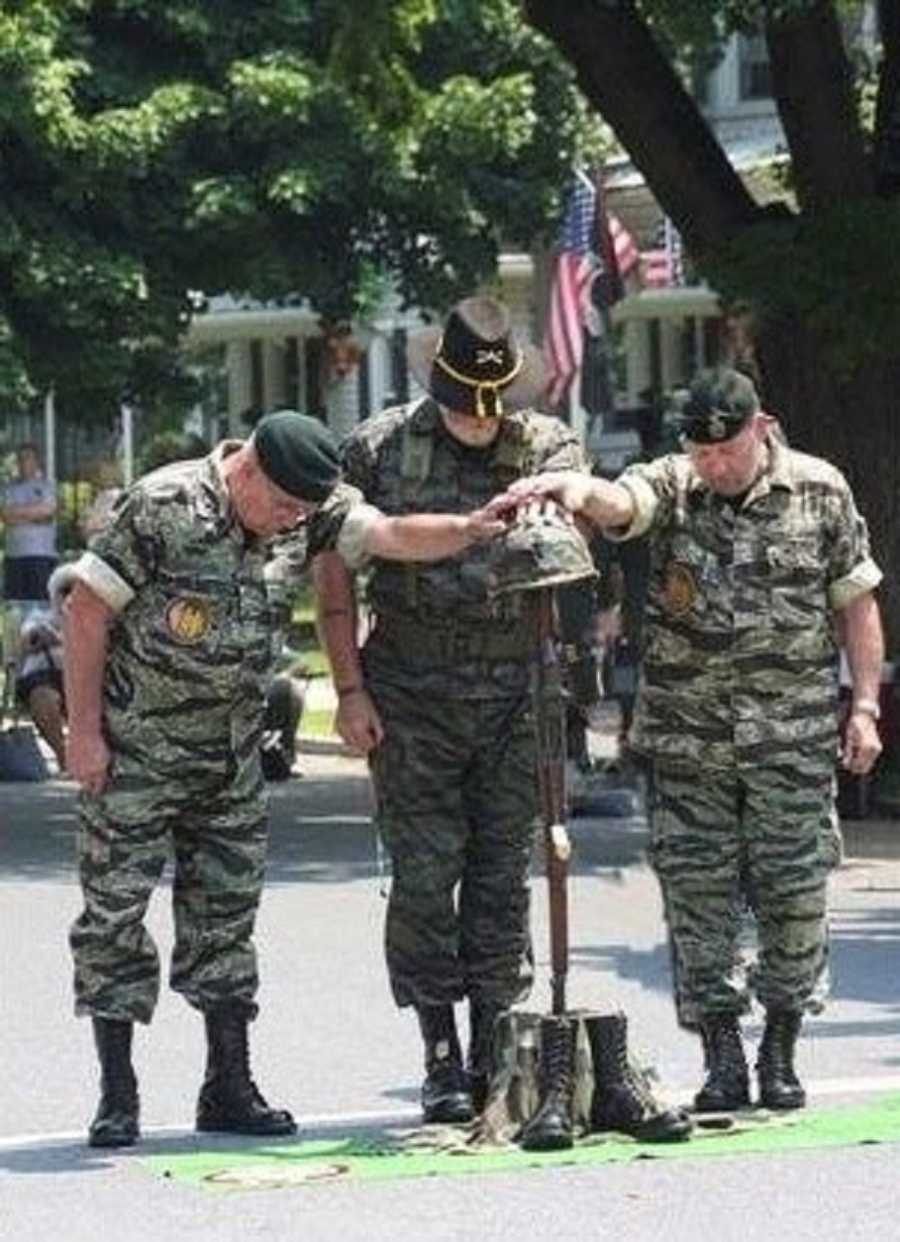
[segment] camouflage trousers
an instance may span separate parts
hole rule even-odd
[[[675,773],[653,766],[648,789],[651,840],[649,857],[660,883],[670,939],[676,1008],[681,1025],[695,1030],[704,1012],[747,1012],[753,995],[765,1007],[783,1006],[811,1012],[821,1012],[828,988],[827,878],[841,858],[841,840],[834,804],[831,773],[787,764],[732,773]],[[755,962],[748,953],[746,942],[754,924],[758,946]]]
[[[78,857],[84,906],[69,935],[74,959],[75,1013],[149,1023],[160,992],[160,953],[144,924],[148,904],[170,854],[174,864],[173,892],[174,941],[169,985],[200,1011],[226,998],[244,1005],[249,1018],[256,1016],[257,964],[252,935],[263,882],[267,839],[266,806],[261,780],[154,782],[126,761],[117,759],[113,778],[100,796],[81,794]]]
[[[377,683],[370,687],[385,728],[385,740],[372,757],[371,768],[377,801],[378,829],[391,861],[392,880],[385,929],[386,960],[394,998],[399,1006],[452,1003],[468,995],[507,1006],[526,996],[532,983],[528,873],[536,820],[535,734],[529,695],[482,701],[419,696]]]

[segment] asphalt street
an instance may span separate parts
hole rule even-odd
[[[337,1238],[355,1240],[554,1238],[560,1236],[695,1239],[707,1232],[725,1240],[788,1237],[797,1242],[896,1236],[896,1146],[854,1144],[797,1152],[634,1163],[231,1192],[211,1191],[161,1176],[145,1157],[232,1148],[232,1140],[195,1139],[190,1126],[205,1055],[201,1020],[165,989],[153,1025],[135,1037],[145,1140],[135,1152],[96,1153],[84,1146],[84,1131],[96,1101],[96,1073],[88,1023],[73,1018],[66,932],[80,905],[74,866],[76,792],[69,782],[54,780],[38,785],[0,784],[0,935],[5,952],[2,997],[5,1072],[0,1077],[0,1238],[95,1240],[105,1230],[135,1239]],[[292,1107],[307,1138],[342,1135],[415,1119],[422,1056],[414,1021],[390,1003],[381,956],[383,903],[366,771],[359,759],[306,754],[304,778],[273,787],[269,880],[258,925],[263,985],[253,1047],[255,1077],[271,1102]],[[684,1101],[696,1089],[701,1061],[698,1044],[675,1025],[658,893],[644,859],[646,825],[639,813],[629,818],[572,820],[570,1007],[621,1005],[628,1014],[632,1048],[654,1066],[667,1095]],[[846,860],[832,885],[834,1001],[804,1032],[797,1066],[811,1091],[810,1111],[900,1094],[900,987],[897,964],[900,823],[868,819],[846,825]],[[530,1007],[549,1009],[545,883],[535,868],[533,926],[539,973]],[[171,944],[167,882],[155,897],[149,920],[165,964]],[[747,1025],[751,1041],[759,1035],[758,1021]]]

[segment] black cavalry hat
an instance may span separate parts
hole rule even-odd
[[[532,404],[544,387],[544,370],[540,352],[535,346],[519,344],[512,334],[508,309],[491,296],[476,296],[465,299],[452,308],[442,328],[431,328],[412,334],[408,347],[409,366],[415,377],[437,402],[449,410],[478,417],[499,417],[505,412]]]

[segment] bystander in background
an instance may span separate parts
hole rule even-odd
[[[22,626],[19,641],[19,655],[15,679],[15,695],[18,705],[28,712],[42,738],[52,750],[60,773],[65,772],[65,706],[62,667],[62,640],[57,624],[49,611],[39,611],[31,614]]]
[[[2,517],[5,529],[4,596],[7,602],[26,603],[47,602],[47,581],[57,562],[56,535],[56,519],[57,501],[55,484],[45,478],[39,451],[33,443],[25,443],[17,451],[17,477],[3,489]]]

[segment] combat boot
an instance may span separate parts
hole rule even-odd
[[[131,1060],[133,1022],[96,1017],[92,1019],[94,1038],[101,1069],[101,1096],[97,1112],[89,1128],[88,1143],[91,1147],[120,1147],[134,1145],[139,1136],[139,1099],[136,1079]]]
[[[759,1086],[760,1104],[774,1110],[786,1110],[805,1107],[806,1093],[795,1072],[793,1061],[795,1048],[803,1017],[799,1011],[783,1008],[767,1009],[767,1019],[756,1065]]]
[[[487,1102],[493,1065],[493,1053],[494,1031],[497,1018],[506,1008],[498,1003],[478,998],[471,998],[469,1011],[470,1021],[470,1039],[467,1063],[472,1100],[473,1111],[479,1115]]]
[[[586,1017],[585,1024],[590,1045],[594,1074],[594,1088],[591,1107],[591,1131],[619,1131],[645,1141],[668,1141],[688,1138],[692,1128],[690,1117],[681,1109],[666,1109],[655,1099],[647,1078],[629,1059],[627,1045],[627,1020],[624,1012],[608,1015]]]
[[[749,1074],[741,1037],[740,1026],[736,1015],[727,1011],[703,1015],[700,1023],[705,1059],[706,1077],[702,1087],[695,1097],[693,1107],[695,1112],[702,1113],[729,1111],[750,1105]]]
[[[473,1120],[474,1113],[468,1077],[463,1066],[462,1054],[452,1004],[440,1005],[424,1005],[416,1010],[425,1046],[425,1062],[426,1076],[420,1091],[424,1123],[464,1124]]]
[[[249,1015],[245,1006],[231,1001],[217,1004],[204,1012],[208,1051],[205,1076],[198,1098],[195,1129],[205,1132],[223,1132],[258,1135],[290,1135],[297,1133],[297,1126],[288,1110],[270,1108],[252,1078],[249,1063],[248,1032]]]
[[[564,1015],[541,1018],[541,1097],[538,1110],[525,1126],[518,1138],[520,1146],[527,1150],[554,1150],[571,1148],[574,1142],[573,1121],[574,1064],[577,1025]]]

